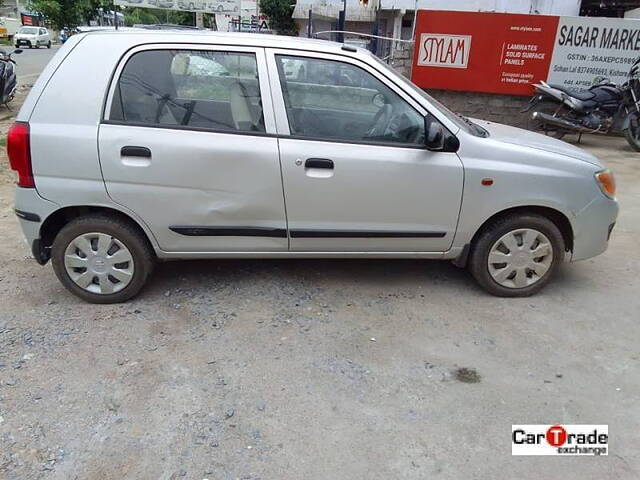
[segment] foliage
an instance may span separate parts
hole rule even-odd
[[[114,5],[112,0],[81,0],[77,3],[81,3],[82,13],[83,20],[88,24],[91,20],[95,20],[99,14],[99,8],[101,8],[105,11],[109,11],[114,10]]]
[[[29,0],[27,7],[29,10],[40,13],[51,26],[56,29],[69,28],[75,28],[83,22],[83,16],[87,7],[88,0]]]
[[[295,22],[292,17],[295,5],[295,0],[260,0],[260,10],[269,20],[270,27],[278,33],[284,35],[295,35],[297,34]]]
[[[123,11],[125,18],[125,25],[130,26],[137,24],[163,24],[186,25],[194,25],[194,13],[190,12],[175,11],[159,9],[155,9],[132,7],[126,7]]]

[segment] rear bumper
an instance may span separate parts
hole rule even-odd
[[[607,249],[610,236],[616,222],[619,209],[618,202],[605,197],[603,194],[595,199],[576,216],[574,223],[574,246],[571,261],[577,261],[594,257],[602,253]]]
[[[16,187],[15,196],[15,212],[18,219],[27,243],[34,257],[38,263],[43,264],[48,260],[47,256],[43,254],[40,241],[40,232],[41,226],[48,216],[60,207],[56,204],[40,197],[35,189]]]

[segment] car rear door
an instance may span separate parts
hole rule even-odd
[[[428,121],[437,121],[396,85],[367,64],[349,56],[271,49],[267,53],[277,124],[289,229],[291,250],[317,252],[442,252],[450,248],[455,234],[463,187],[463,167],[456,153],[432,152],[424,147],[425,114]]]
[[[226,46],[182,45],[144,45],[130,51],[115,72],[99,134],[99,156],[107,191],[111,198],[143,219],[155,236],[161,249],[168,252],[275,252],[288,250],[285,212],[275,128],[263,49]]]

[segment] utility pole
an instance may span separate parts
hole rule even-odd
[[[21,18],[21,14],[20,9],[19,0],[15,0],[15,4],[16,18]]]
[[[201,12],[195,12],[195,26],[198,28],[204,28],[204,14]]]
[[[343,31],[345,31],[346,23],[346,18],[347,0],[343,0],[343,10],[339,13],[338,26],[338,30],[342,32]],[[337,36],[336,41],[342,43],[344,43],[344,34],[342,33],[338,33]]]
[[[117,7],[114,0],[112,3],[112,4],[114,19],[115,30],[118,30],[118,16]]]

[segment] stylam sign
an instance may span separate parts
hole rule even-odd
[[[420,45],[418,57],[418,66],[425,66],[457,68],[467,68],[471,45],[472,36],[468,35],[447,35],[431,33],[422,33],[420,37]]]
[[[412,76],[412,81],[422,88],[427,88],[523,95],[530,95],[532,91],[531,84],[547,78],[557,30],[559,17],[555,16],[450,11],[420,10],[417,15],[416,38],[419,43],[415,49]]]
[[[620,84],[625,83],[630,67],[640,55],[640,21],[632,19],[552,16],[476,12],[419,10],[416,24],[416,44],[411,80],[420,87],[427,88],[530,96],[533,92],[532,84],[543,80],[566,88],[583,90],[605,80]]]

